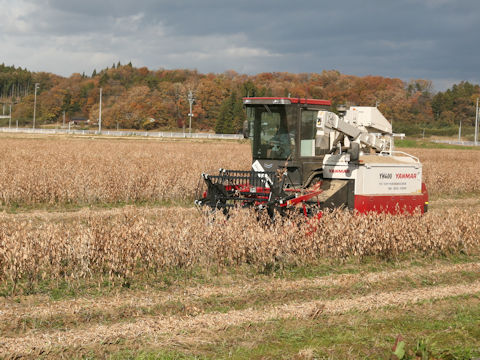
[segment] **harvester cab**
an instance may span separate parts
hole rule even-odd
[[[247,137],[251,140],[253,162],[259,171],[275,171],[286,168],[288,174],[285,185],[295,187],[302,186],[307,187],[314,177],[321,175],[323,158],[330,150],[329,146],[328,135],[317,134],[317,118],[319,111],[328,110],[331,105],[330,101],[307,99],[285,98],[245,98],[244,103],[246,108],[248,127]]]
[[[244,99],[247,117],[243,135],[251,140],[252,152],[252,170],[220,170],[218,175],[202,174],[207,190],[194,202],[198,205],[226,211],[233,206],[264,208],[272,215],[276,211],[283,214],[289,211],[301,211],[307,216],[318,214],[322,209],[343,207],[364,212],[372,211],[396,213],[403,212],[412,213],[418,210],[423,213],[427,209],[428,195],[422,180],[422,165],[415,156],[393,150],[393,135],[391,125],[376,107],[339,107],[336,113],[329,111],[331,103],[325,100],[290,98],[267,98],[249,97]]]

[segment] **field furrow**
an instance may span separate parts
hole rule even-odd
[[[221,286],[206,285],[182,288],[171,288],[166,291],[134,291],[127,293],[123,292],[110,296],[104,296],[92,298],[79,298],[57,301],[50,300],[46,297],[38,296],[27,297],[21,303],[3,298],[0,303],[0,323],[4,323],[4,331],[16,323],[20,323],[24,320],[35,318],[39,320],[57,317],[78,317],[77,322],[81,322],[81,318],[88,312],[101,311],[107,313],[113,313],[130,309],[131,314],[140,314],[149,308],[160,308],[176,302],[184,304],[181,313],[189,312],[183,308],[190,306],[197,308],[204,301],[216,298],[221,299],[224,303],[242,298],[246,301],[249,296],[260,293],[266,299],[264,304],[273,300],[268,294],[288,294],[299,297],[305,297],[308,290],[317,292],[316,296],[323,297],[353,294],[359,291],[359,286],[370,291],[375,291],[379,288],[397,287],[401,285],[409,287],[417,286],[418,282],[428,282],[432,284],[450,281],[467,280],[461,276],[466,274],[470,277],[480,277],[480,262],[474,262],[461,264],[439,264],[422,267],[416,266],[398,270],[389,270],[374,272],[363,272],[352,274],[342,274],[295,280],[281,279],[243,280]]]
[[[147,337],[152,341],[158,342],[167,341],[181,341],[187,339],[194,339],[195,334],[214,331],[220,331],[228,327],[237,326],[242,324],[262,322],[272,319],[303,318],[323,316],[345,313],[353,310],[360,311],[370,311],[387,306],[392,307],[457,296],[472,295],[480,293],[480,280],[469,284],[464,284],[415,289],[403,291],[382,292],[358,297],[319,301],[298,302],[265,308],[260,310],[251,308],[223,313],[212,313],[195,316],[160,316],[140,318],[133,322],[125,323],[121,322],[107,325],[97,325],[83,328],[46,332],[34,332],[15,337],[3,337],[0,342],[0,350],[3,355],[24,354],[55,348],[71,347],[111,341],[116,338],[131,339]]]

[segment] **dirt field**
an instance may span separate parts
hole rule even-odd
[[[297,242],[294,249],[281,229],[249,228],[248,218],[225,226],[205,224],[205,218],[189,206],[200,172],[221,167],[246,167],[250,155],[248,145],[239,143],[166,142],[162,141],[46,138],[19,137],[0,138],[3,213],[0,217],[0,356],[8,358],[223,359],[340,359],[353,358],[388,359],[397,335],[405,339],[408,359],[416,355],[439,359],[472,359],[480,356],[480,245],[478,236],[480,212],[480,151],[408,149],[421,158],[431,195],[430,213],[422,219],[352,218],[336,215],[343,238],[362,243],[364,249],[378,249],[361,255],[349,254],[350,243],[329,245],[340,249],[315,258],[299,250],[308,247],[308,242]],[[388,233],[406,246],[384,249]],[[326,239],[318,235],[311,244],[325,250]],[[241,231],[250,243],[241,249],[240,236],[226,234]],[[131,269],[107,267],[132,262]],[[261,264],[272,253],[277,254],[275,261]],[[330,222],[322,230],[325,235],[335,227]],[[272,249],[262,246],[261,239],[275,244]],[[237,257],[224,261],[233,250],[238,251]],[[181,163],[175,176],[173,160]],[[138,260],[149,266],[140,272]],[[173,195],[165,191],[170,185],[176,189]],[[265,234],[247,236],[249,230]],[[18,279],[15,290],[11,279]],[[252,254],[242,258],[241,251]],[[351,235],[355,228],[361,235]]]

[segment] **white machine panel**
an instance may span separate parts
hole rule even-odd
[[[378,164],[374,163],[361,165],[358,170],[355,185],[355,195],[388,195],[421,193],[422,185],[422,168],[420,164]]]
[[[383,133],[392,133],[392,126],[379,110],[375,107],[351,107],[347,112],[344,119],[351,124],[355,126],[364,126],[365,128],[369,128],[378,130]]]
[[[331,179],[356,179],[356,173],[358,169],[358,165],[349,163],[349,154],[343,155],[326,155],[324,159],[323,172],[323,177]]]
[[[397,156],[365,155],[361,156],[359,164],[351,163],[349,154],[341,154],[337,155],[326,155],[323,162],[323,178],[336,179],[355,180],[355,195],[391,195],[414,194],[420,194],[422,189],[422,166],[418,159],[407,156]]]

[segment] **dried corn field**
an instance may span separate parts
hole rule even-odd
[[[63,139],[59,138],[2,138],[0,145],[0,201],[4,206],[61,205],[69,204],[78,205],[128,203],[188,203],[193,200],[202,172],[216,172],[219,168],[248,169],[250,162],[250,148],[247,143],[225,142],[194,142],[182,141],[174,142],[102,139],[94,138]],[[472,151],[428,149],[423,150],[415,149],[410,151],[419,157],[424,165],[424,174],[430,194],[433,198],[480,192],[480,152]]]

